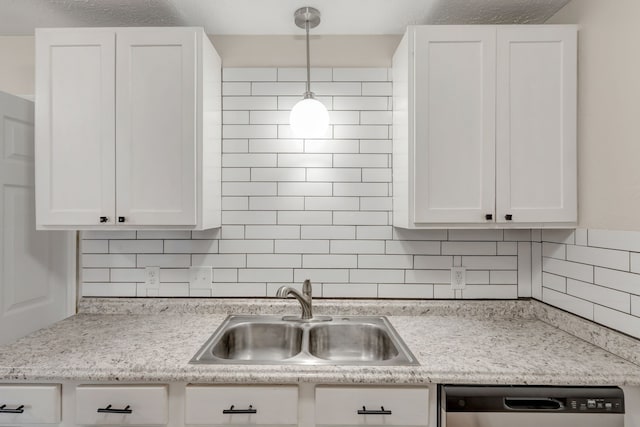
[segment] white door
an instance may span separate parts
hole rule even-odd
[[[577,32],[575,26],[515,26],[498,28],[497,147],[496,187],[497,191],[497,222],[508,222],[508,214],[513,222],[575,222],[577,217],[576,120]]]
[[[75,308],[73,303],[75,284],[75,233],[58,231],[35,231],[34,153],[34,120],[33,103],[4,93],[0,91],[0,344],[7,343],[35,330],[49,325],[71,314]]]
[[[416,27],[415,42],[415,94],[414,223],[479,223],[494,220],[486,216],[494,214],[495,131],[495,27],[444,26]]]
[[[36,119],[37,222],[39,226],[91,225],[114,224],[115,198],[115,124],[115,81],[114,77],[115,59],[115,32],[102,30],[49,29],[36,31]]]
[[[117,40],[117,128],[116,132],[117,178],[117,214],[119,222],[132,225],[196,225],[196,170],[195,165],[196,127],[196,33],[191,29],[135,29],[118,31]]]

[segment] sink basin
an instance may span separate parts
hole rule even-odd
[[[310,323],[285,320],[280,316],[229,316],[207,341],[189,363],[196,364],[262,364],[317,365],[418,365],[417,361],[400,337],[385,317],[363,316],[342,316],[320,323]]]
[[[292,324],[248,322],[238,324],[228,328],[224,332],[211,348],[211,356],[216,358],[232,360],[245,360],[249,361],[258,360],[280,360],[289,358],[298,354],[301,350],[302,337],[303,333],[302,329]]]
[[[382,327],[368,323],[343,323],[339,324],[329,324],[317,325],[309,330],[309,354],[324,360],[341,361],[360,361],[365,362],[390,360],[398,356],[399,352],[390,336]]]

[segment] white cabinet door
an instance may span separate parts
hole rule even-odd
[[[75,233],[65,232],[35,231],[34,150],[34,103],[0,92],[0,345],[8,343],[36,330],[50,325],[73,313],[75,305]]]
[[[173,29],[151,30],[122,30],[117,33],[116,151],[117,159],[117,212],[118,222],[133,225],[196,225],[196,171],[195,160],[196,134],[196,33],[191,29]]]
[[[115,36],[114,31],[90,30],[79,33],[51,30],[38,30],[36,40],[36,137],[38,141],[36,155],[36,186],[38,190],[37,225],[99,225],[101,217],[109,218],[104,224],[114,224],[115,204],[115,132],[114,128],[115,100]]]
[[[450,27],[427,26],[415,28],[415,92],[414,223],[469,223],[486,222],[485,215],[494,213],[495,129],[495,27]]]
[[[497,45],[498,55],[497,78],[497,168],[496,172],[497,222],[573,222],[577,221],[576,156],[576,118],[577,34],[574,26],[540,26],[529,28],[525,26],[508,26],[498,28]]]

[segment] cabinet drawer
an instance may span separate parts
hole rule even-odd
[[[168,423],[168,399],[166,386],[78,386],[76,390],[76,424],[89,425],[163,425]]]
[[[335,425],[402,425],[408,426],[428,424],[428,388],[350,387],[317,387],[315,416],[316,424]]]
[[[185,423],[195,425],[225,425],[236,424],[247,425],[251,424],[262,425],[276,424],[281,425],[298,425],[298,388],[294,386],[209,386],[189,385],[186,389]],[[238,411],[243,411],[251,413],[243,413]]]
[[[59,385],[2,385],[0,388],[0,406],[5,405],[4,411],[16,411],[14,412],[0,412],[0,425],[37,424],[56,424],[60,422],[61,414],[61,393]]]

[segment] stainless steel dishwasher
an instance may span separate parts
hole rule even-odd
[[[450,386],[441,386],[440,393],[440,419],[442,427],[618,427],[624,427],[624,392],[618,387],[575,387],[493,386]]]

